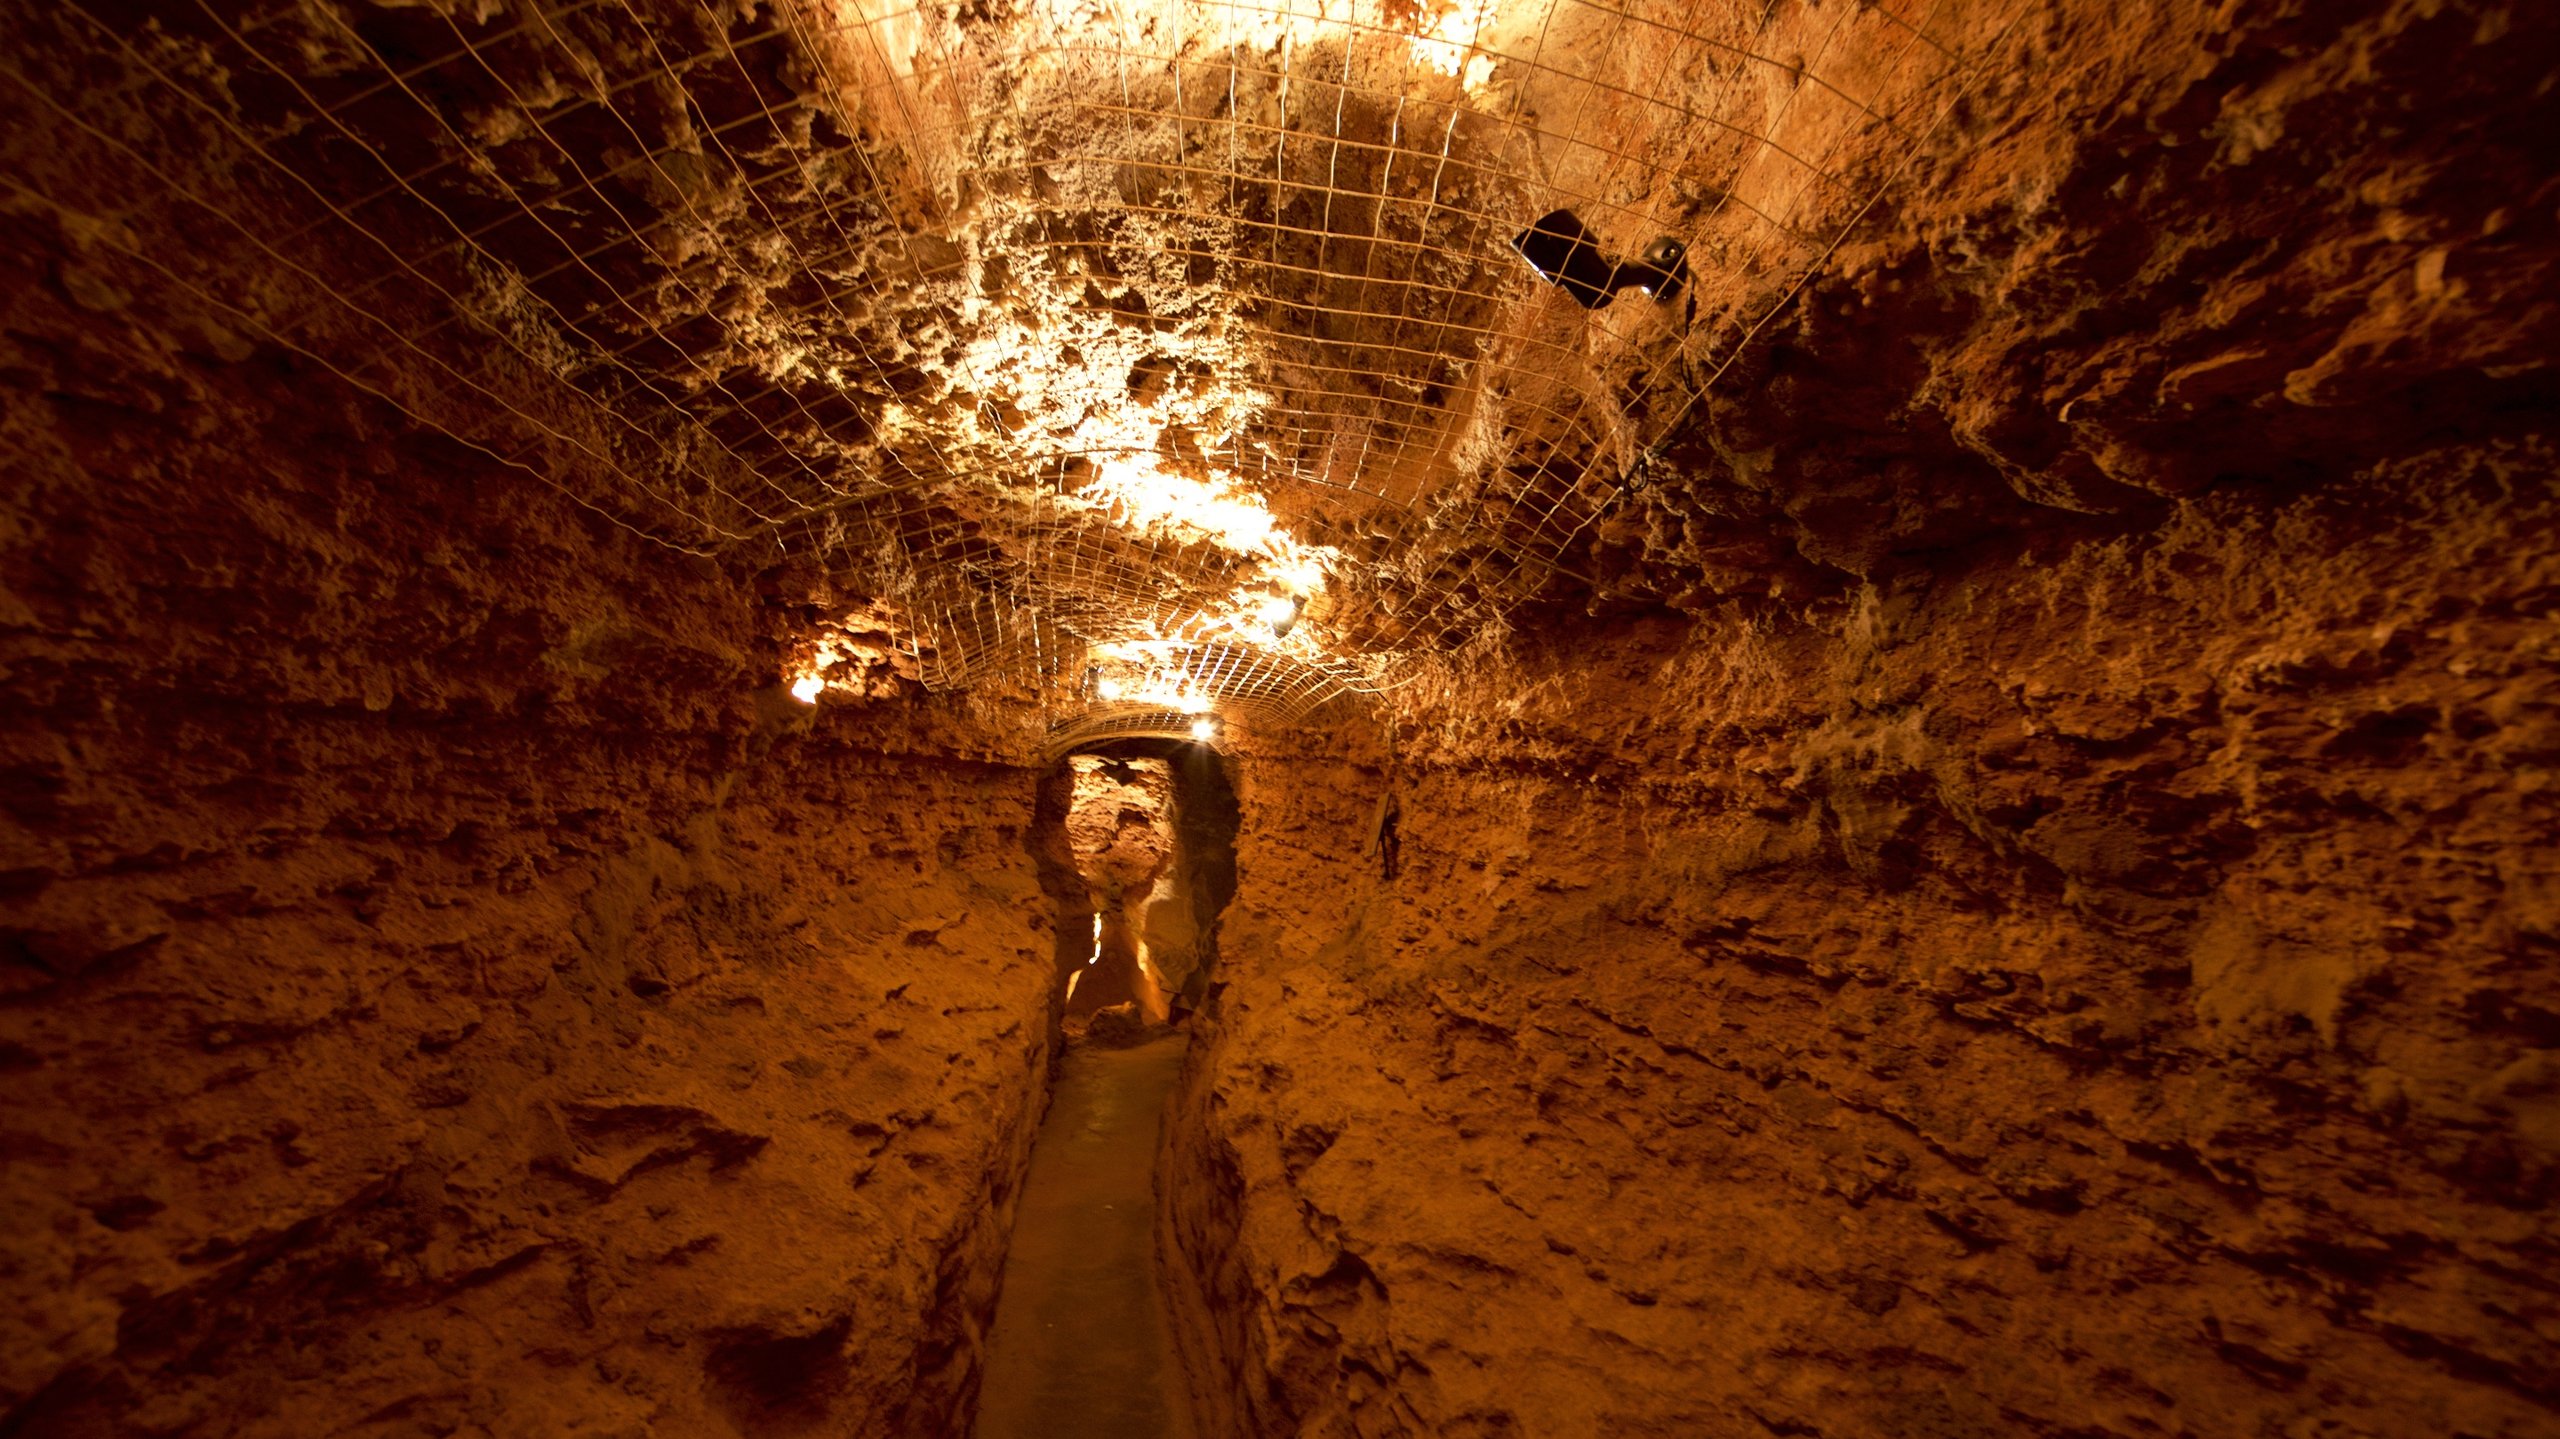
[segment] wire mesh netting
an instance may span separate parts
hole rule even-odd
[[[1631,487],[1748,341],[1929,143],[1970,80],[1967,61],[1931,35],[1936,1],[1271,0],[1271,4],[1037,0],[895,7],[858,1],[484,0],[474,5],[183,1],[134,9],[88,0],[44,17],[59,65],[0,59],[12,120],[56,132],[92,162],[50,187],[12,179],[12,203],[113,220],[89,232],[236,321],[661,544],[803,566],[895,622],[893,644],[927,685],[1024,688],[1072,724],[1168,725],[1209,710],[1283,723],[1369,691],[1570,577],[1575,543]],[[1557,209],[1619,256],[1666,235],[1686,246],[1685,282],[1597,305],[1526,264],[1513,239]],[[269,268],[274,286],[241,287],[241,265]]]

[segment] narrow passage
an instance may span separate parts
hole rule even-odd
[[[1162,1116],[1188,1040],[1175,1033],[1126,1050],[1076,1043],[1066,1053],[1054,1096],[1036,1142],[1008,1253],[976,1428],[976,1439],[1187,1439],[1191,1433],[1163,1310],[1156,1262],[1154,1173]]]

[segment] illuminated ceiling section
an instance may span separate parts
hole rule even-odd
[[[1366,691],[1561,585],[1586,537],[1746,342],[1924,148],[1970,76],[1929,34],[1949,0],[1873,3],[1520,0],[895,4],[813,0],[712,9],[689,0],[498,0],[462,10],[300,0],[225,14],[180,6],[134,29],[74,7],[62,19],[164,90],[160,136],[95,134],[105,166],[162,182],[119,203],[177,226],[212,219],[294,269],[288,236],[325,237],[381,264],[378,278],[303,311],[250,314],[253,325],[348,374],[377,375],[412,413],[665,543],[782,563],[826,612],[786,675],[803,693],[875,689],[887,674],[1024,695],[1075,722],[1217,711],[1283,721]],[[1618,257],[1668,237],[1687,249],[1688,284],[1671,298],[1547,283],[1512,243],[1556,210]],[[188,135],[232,158],[257,214],[156,167]]]
[[[1022,519],[1021,611],[946,601],[942,639],[960,652],[1003,653],[1026,612],[1091,644],[1077,696],[1085,706],[1146,706],[1169,716],[1239,699],[1287,710],[1382,682],[1398,659],[1429,651],[1536,590],[1692,396],[1699,314],[1632,302],[1598,315],[1561,305],[1505,243],[1533,215],[1568,205],[1626,250],[1678,229],[1751,284],[1726,284],[1710,336],[1729,330],[1858,189],[1772,132],[1831,151],[1908,131],[1814,74],[1805,54],[1759,55],[1769,13],[1536,3],[1278,3],[1267,5],[1085,3],[1028,6],[985,25],[911,10],[878,19],[841,4],[837,32],[870,44],[921,192],[941,197],[954,255],[944,303],[964,317],[949,389],[914,433],[1009,474],[995,485]],[[1887,11],[1835,52],[1902,91],[1949,62]],[[847,94],[865,116],[885,110],[878,85]],[[1255,616],[1286,603],[1293,627],[1277,633]],[[1833,15],[1823,51],[1832,56],[1848,20]]]

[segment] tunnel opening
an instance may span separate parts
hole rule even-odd
[[[1238,803],[1227,763],[1211,745],[1162,738],[1122,738],[1087,746],[1059,759],[1043,779],[1040,812],[1045,883],[1056,909],[1058,1003],[1064,1036],[1126,1043],[1161,1031],[1198,1008],[1214,980],[1220,915],[1235,892]]]
[[[1043,886],[1054,908],[1056,1056],[1046,1107],[1023,1182],[994,1309],[975,1431],[979,1439],[1182,1438],[1193,1433],[1186,1380],[1168,1319],[1167,1253],[1157,1240],[1166,1116],[1191,1045],[1187,1022],[1216,986],[1219,920],[1236,891],[1239,803],[1228,761],[1210,745],[1167,738],[1121,738],[1084,746],[1056,760],[1042,776],[1035,816]]]

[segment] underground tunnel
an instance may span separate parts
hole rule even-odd
[[[1113,1435],[1129,1439],[2545,1439],[2560,1432],[2560,137],[2560,11],[2515,0],[400,0],[69,0],[0,19],[0,1439]]]

